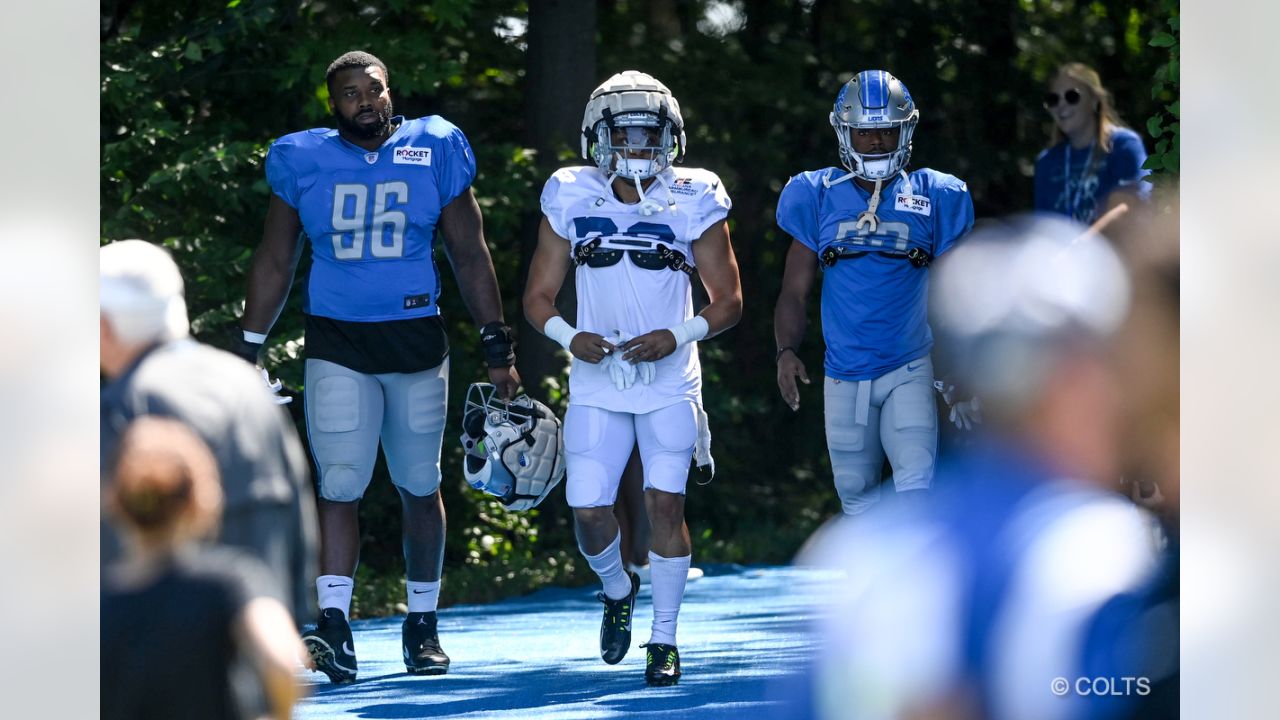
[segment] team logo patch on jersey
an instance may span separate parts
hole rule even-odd
[[[395,164],[403,164],[431,166],[431,148],[417,148],[409,146],[395,148],[393,162]]]
[[[375,152],[369,152],[364,154],[364,158],[367,164],[371,165],[376,163],[379,157],[379,153]]]
[[[677,178],[671,185],[672,193],[691,197],[697,194],[691,178]]]
[[[927,216],[931,216],[931,202],[929,197],[916,195],[901,194],[896,197],[894,210],[910,212]]]

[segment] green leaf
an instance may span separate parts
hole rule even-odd
[[[1171,115],[1175,118],[1180,118],[1180,101],[1174,101],[1174,102],[1166,106],[1166,108]]]
[[[1153,138],[1159,138],[1163,133],[1161,118],[1157,116],[1153,116],[1147,120],[1147,130],[1149,135]]]
[[[1165,32],[1158,32],[1155,36],[1149,43],[1150,46],[1159,47],[1171,47],[1176,44],[1176,40],[1173,35]]]
[[[1171,153],[1163,157],[1165,168],[1174,173],[1179,173],[1180,161],[1178,155]]]
[[[187,45],[185,49],[184,56],[194,62],[200,62],[203,58],[202,50],[199,44],[191,40]]]
[[[236,7],[240,4],[241,0],[230,0],[226,6],[227,9],[231,9]]]
[[[1154,155],[1159,156],[1163,156],[1167,151],[1169,144],[1169,139],[1160,139],[1157,143]]]

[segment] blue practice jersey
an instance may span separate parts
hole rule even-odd
[[[468,188],[476,173],[475,157],[462,131],[438,115],[410,120],[399,118],[400,126],[377,151],[367,151],[342,139],[336,129],[316,129],[285,135],[272,145],[266,160],[267,178],[273,192],[298,213],[311,246],[312,263],[303,310],[309,314],[346,321],[375,322],[438,315],[439,273],[432,254],[436,226],[442,208]]]
[[[874,379],[930,352],[933,339],[927,321],[927,268],[916,267],[902,254],[916,248],[937,258],[973,227],[974,211],[966,184],[953,176],[925,168],[909,173],[909,189],[900,174],[882,188],[877,232],[855,227],[860,213],[867,209],[871,194],[851,181],[825,188],[823,177],[839,178],[844,172],[830,168],[795,175],[782,191],[777,208],[777,222],[782,229],[819,255],[829,247],[868,252],[863,256],[842,260],[826,269],[822,287],[821,306],[826,375],[841,380]]]
[[[1117,188],[1127,188],[1145,199],[1150,195],[1151,185],[1144,178],[1151,172],[1141,168],[1147,157],[1141,138],[1130,128],[1117,128],[1111,133],[1112,150],[1098,161],[1091,161],[1093,146],[1075,151],[1065,140],[1042,152],[1036,162],[1034,183],[1035,189],[1034,206],[1036,210],[1064,215],[1084,224],[1091,224],[1098,218],[1108,195]]]

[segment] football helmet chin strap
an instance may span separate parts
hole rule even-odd
[[[660,184],[667,194],[667,204],[666,208],[656,200],[647,196],[641,182],[641,176],[637,174],[620,173],[617,169],[606,177],[606,188],[611,188],[613,180],[619,176],[633,180],[640,199],[639,212],[645,216],[650,216],[668,209],[674,213],[676,209],[676,201],[665,178],[663,172],[653,176],[655,185]],[[621,168],[625,163],[638,162],[621,157],[621,153],[617,153],[617,167]],[[647,163],[651,161],[638,161]]]
[[[869,232],[876,232],[879,220],[876,214],[881,198],[882,179],[877,178],[868,204],[868,208],[860,214],[855,226],[856,230],[861,230],[864,224],[869,225]],[[830,180],[830,173],[822,177],[824,187],[829,188],[856,177],[853,172],[848,172],[835,180]],[[904,170],[899,170],[899,174],[909,191],[911,187],[909,178]]]

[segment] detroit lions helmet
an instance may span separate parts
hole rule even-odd
[[[498,498],[509,511],[527,510],[539,504],[563,478],[565,471],[562,423],[547,406],[523,394],[508,403],[496,397],[496,387],[488,383],[474,383],[469,387],[464,406],[462,444],[465,452],[464,477],[473,488]]]
[[[581,152],[584,159],[594,162],[598,169],[607,176],[614,174],[633,180],[643,180],[658,174],[684,155],[686,148],[684,125],[678,102],[665,85],[646,73],[630,70],[613,75],[592,92],[582,120]]]
[[[919,119],[919,112],[906,86],[894,76],[883,70],[869,70],[859,73],[842,87],[836,99],[829,119],[837,137],[841,162],[856,177],[872,181],[891,177],[907,166],[912,148],[912,137]],[[854,149],[852,134],[856,129],[881,129],[895,127],[901,128],[897,149],[888,154],[864,155]]]

